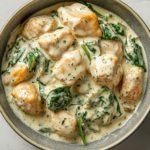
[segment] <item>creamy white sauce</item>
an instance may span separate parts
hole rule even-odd
[[[85,137],[86,142],[91,142],[97,140],[123,126],[129,119],[136,110],[137,109],[145,89],[147,75],[148,74],[144,73],[144,81],[143,88],[142,92],[136,101],[130,104],[126,103],[120,98],[119,93],[119,85],[114,90],[115,93],[119,102],[122,114],[121,117],[115,119],[110,123],[106,125],[96,127],[98,132],[91,131]],[[51,128],[52,126],[49,109],[44,104],[42,114],[38,115],[30,115],[24,112],[14,103],[14,99],[12,98],[11,93],[14,88],[9,84],[8,86],[4,86],[7,98],[8,101],[11,107],[14,112],[25,124],[31,128],[36,131],[43,127]],[[79,99],[86,99],[92,95],[89,94],[80,95],[76,98],[77,91],[80,93],[87,93],[90,91],[93,95],[101,86],[95,84],[90,74],[87,71],[84,81],[85,81],[80,88],[76,89],[75,90],[72,86],[71,90],[73,95],[72,103],[77,101]],[[97,40],[100,38],[90,37],[75,37],[76,44],[70,47],[63,55],[67,55],[68,51],[75,50],[80,50],[83,59],[87,67],[88,71],[90,67],[90,62],[80,45],[84,41],[90,41]],[[132,37],[137,37],[134,31],[129,27],[127,23],[113,13],[106,10],[98,6],[92,5],[94,9],[104,15],[108,14],[112,14],[112,17],[108,19],[108,22],[115,23],[120,22],[128,28],[125,30],[127,36],[132,35]],[[27,43],[21,42],[21,47],[24,46],[27,48],[21,59],[25,57],[28,52],[32,51],[31,48],[36,47],[40,49],[47,58],[53,62],[50,67],[52,71],[56,62],[53,58],[50,57],[46,51],[42,48],[40,46],[37,38],[30,40],[26,40]],[[41,76],[41,80],[47,85],[45,91],[46,96],[54,88],[62,86],[64,83],[60,81],[55,79],[52,74],[50,74]],[[16,28],[12,33],[8,42],[8,46],[5,53],[4,58],[3,56],[2,70],[6,69],[8,62],[6,60],[6,56],[9,49],[15,42],[17,34],[20,34],[22,29],[23,25]],[[70,143],[76,143],[81,144],[82,142],[81,137],[78,135],[74,137],[62,137],[55,133],[44,133],[44,135],[56,140],[58,140]],[[57,10],[61,6],[65,6],[73,4],[71,3],[61,3],[56,5],[55,5],[45,9],[35,14],[31,17],[39,15],[49,15],[52,10]],[[37,89],[39,89],[39,85],[36,79],[40,75],[37,73],[29,80],[25,82],[30,83],[35,85]],[[69,107],[70,108],[66,111],[74,116],[77,107],[76,105]],[[55,16],[54,18],[56,21],[55,30],[58,26],[62,26],[68,28],[67,26],[63,25],[59,18]],[[97,50],[95,54],[89,51],[92,58],[102,53],[99,47],[95,47]],[[134,109],[134,112],[124,112],[124,106]],[[130,65],[126,65],[123,59],[122,64],[124,70],[130,67]],[[141,42],[138,39],[138,45],[142,46],[143,52],[144,58],[145,56],[144,49]],[[123,42],[126,36],[120,36],[120,37]],[[84,106],[80,106],[80,110],[84,110]],[[89,110],[89,112],[94,110],[96,108],[93,108]],[[94,123],[90,125],[97,126]],[[10,80],[8,76],[6,80]],[[13,68],[10,68],[10,72],[11,70]],[[78,69],[81,71],[81,68]],[[90,115],[90,113],[87,114]],[[89,117],[91,116],[86,116]]]

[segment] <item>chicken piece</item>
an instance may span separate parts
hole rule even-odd
[[[135,101],[138,97],[142,91],[143,85],[143,69],[139,67],[134,66],[134,67],[129,68],[126,72],[123,77],[122,84],[120,92],[120,96],[125,100],[131,101]]]
[[[55,20],[52,17],[44,15],[42,16],[38,16],[30,18],[28,22],[25,25],[22,31],[22,36],[23,36],[29,40],[33,39],[34,38],[38,37],[43,34],[49,32],[53,29]]]
[[[121,60],[123,56],[122,45],[120,41],[114,40],[101,40],[101,49],[103,54],[112,54],[116,56],[116,58],[117,56],[119,60]]]
[[[12,70],[10,75],[11,79],[11,85],[14,86],[20,83],[28,80],[32,77],[33,73],[30,73],[27,66],[24,64],[18,64],[20,65],[16,65]]]
[[[76,3],[70,6],[62,7],[61,7],[57,10],[58,12],[59,17],[64,25],[66,25],[72,30],[75,35],[76,36],[83,37],[87,36],[96,37],[102,36],[102,32],[100,28],[99,27],[98,18],[96,14],[92,12],[89,8],[82,4]]]
[[[40,114],[42,111],[42,101],[40,96],[35,86],[29,83],[24,83],[17,85],[13,90],[11,94],[14,97],[16,105],[20,107],[21,109],[27,113],[32,114]]]
[[[70,30],[66,28],[64,28],[60,30],[56,30],[56,31],[52,33],[48,33],[44,35],[43,35],[39,38],[38,42],[42,48],[44,48],[47,52],[48,50],[48,54],[57,60],[59,60],[61,56],[74,42],[74,38]]]
[[[75,83],[75,81],[79,78],[85,73],[86,69],[86,67],[83,61],[79,50],[76,50],[69,52],[64,55],[56,64],[53,71],[53,76],[57,79],[63,82],[68,86],[69,86]]]
[[[122,71],[122,66],[121,66],[117,57],[111,54],[107,54],[105,55],[104,55],[96,57],[96,59],[92,61],[92,64],[90,68],[90,71],[92,75],[93,79],[94,80],[96,84],[98,84],[102,86],[106,86],[110,88],[117,86],[120,81],[122,77],[123,69]]]
[[[63,110],[59,110],[61,111],[57,111],[56,113],[52,111],[51,112],[51,117],[52,125],[54,129],[54,130],[58,135],[66,137],[72,137],[76,135],[76,131],[77,121],[76,117],[72,115],[67,113]]]

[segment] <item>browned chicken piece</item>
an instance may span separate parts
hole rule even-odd
[[[97,59],[93,60],[90,68],[90,71],[94,81],[95,81],[95,83],[100,85],[102,86],[106,86],[111,88],[117,86],[120,81],[122,77],[123,70],[121,64],[119,62],[118,58],[115,56],[111,54],[106,54],[108,55],[103,55],[95,58]]]
[[[22,31],[22,36],[23,36],[29,40],[33,39],[34,38],[38,37],[43,34],[49,32],[53,29],[55,20],[52,17],[44,15],[42,16],[38,16],[30,18],[26,24],[25,25]]]
[[[121,85],[120,95],[124,100],[131,101],[135,101],[141,93],[142,92],[143,84],[143,69],[139,67],[134,66],[134,67],[129,68],[126,72],[123,77],[122,86]]]
[[[29,83],[24,83],[17,85],[13,90],[11,94],[15,100],[16,105],[20,107],[21,109],[27,113],[32,114],[40,114],[42,111],[42,101],[40,96],[35,86]]]
[[[10,76],[11,78],[11,85],[14,86],[20,83],[28,80],[32,77],[33,73],[30,73],[27,66],[24,64],[20,64],[15,66],[14,67],[11,72]]]
[[[67,113],[63,110],[59,110],[61,111],[57,111],[56,113],[52,111],[51,112],[51,117],[52,125],[54,129],[54,130],[58,135],[66,137],[70,137],[75,136],[77,127],[77,121],[76,117],[72,115]]]
[[[114,40],[101,40],[101,49],[103,54],[112,54],[116,56],[116,58],[117,56],[119,60],[122,60],[123,54],[122,45],[120,41]]]
[[[56,64],[53,71],[53,75],[56,79],[61,81],[63,82],[68,86],[73,85],[77,79],[81,77],[85,72],[86,71],[86,67],[83,61],[79,50],[76,50],[69,52],[64,55]]]
[[[89,8],[82,4],[76,3],[70,6],[61,7],[57,10],[58,12],[58,14],[63,24],[68,26],[75,35],[75,36],[84,37],[89,36],[93,37],[97,37],[102,36],[102,32],[100,28],[99,27],[98,18],[96,14],[92,12]]]
[[[70,30],[66,28],[62,28],[64,29],[56,30],[56,31],[52,33],[48,33],[44,35],[43,35],[39,38],[38,42],[42,48],[43,48],[47,51],[49,55],[57,60],[59,60],[61,56],[74,42],[74,38]]]

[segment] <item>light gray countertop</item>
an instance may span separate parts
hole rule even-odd
[[[141,126],[137,129],[135,133],[134,133],[126,140],[117,146],[111,149],[114,150],[150,150],[150,113],[148,116]],[[25,141],[12,130],[12,129],[7,123],[2,116],[1,114],[0,117],[0,150],[39,150]],[[25,3],[29,1],[30,0],[0,0],[0,31],[2,27],[12,14],[21,6]],[[150,29],[150,0],[121,0],[123,1],[129,5],[131,7],[141,16],[148,26]]]

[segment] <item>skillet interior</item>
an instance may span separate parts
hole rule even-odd
[[[102,139],[91,143],[86,146],[69,144],[57,141],[52,140],[46,137],[39,134],[28,127],[18,119],[11,109],[7,101],[2,83],[0,79],[0,108],[3,115],[6,120],[10,125],[19,135],[32,144],[40,148],[44,149],[48,149],[48,148],[57,150],[60,149],[71,150],[69,149],[79,150],[83,149],[89,150],[94,149],[92,150],[99,149],[106,149],[116,145],[116,144],[120,142],[131,134],[140,124],[144,119],[149,112],[150,102],[148,97],[150,90],[150,85],[147,81],[147,87],[144,95],[140,105],[137,111],[127,123],[122,128],[117,130],[111,134],[103,138],[108,139],[106,140]],[[150,34],[148,29],[144,23],[134,11],[122,2],[114,0],[101,0],[97,1],[93,0],[87,0],[89,2],[104,8],[114,13],[119,16],[129,24],[129,26],[133,27],[135,32],[139,37],[145,49],[146,54],[148,63],[147,64],[149,69],[150,57],[149,45],[150,41]],[[6,25],[3,29],[0,36],[0,68],[1,70],[2,58],[6,48],[7,42],[9,38],[11,32],[15,29],[17,25],[23,22],[30,16],[36,12],[40,10],[60,2],[67,2],[64,0],[35,0],[28,3],[24,6],[8,21]],[[149,72],[148,74],[148,80],[149,78]],[[68,2],[72,0],[67,0]]]

